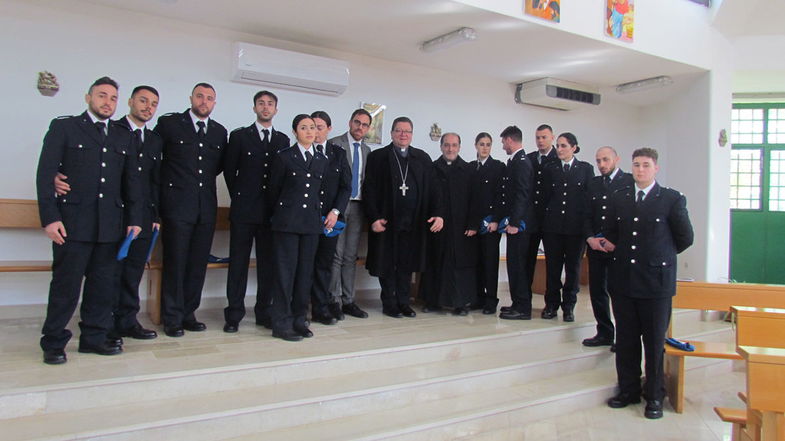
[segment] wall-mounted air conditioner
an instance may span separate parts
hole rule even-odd
[[[349,63],[345,61],[250,44],[241,42],[236,42],[234,48],[233,61],[234,65],[233,80],[239,82],[254,84],[261,87],[274,89],[278,88],[318,94],[336,96],[342,94],[349,85]]]
[[[552,78],[541,79],[518,84],[516,88],[515,99],[517,103],[533,105],[561,110],[570,110],[589,105],[600,105],[601,97],[597,88]]]

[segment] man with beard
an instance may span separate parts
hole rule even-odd
[[[193,88],[190,98],[191,107],[182,113],[171,113],[160,117],[154,130],[163,138],[163,159],[161,167],[161,207],[163,251],[162,308],[165,335],[172,337],[184,336],[184,330],[199,332],[206,330],[206,325],[196,319],[195,312],[199,306],[206,273],[207,262],[213,237],[217,209],[216,176],[221,173],[227,135],[226,129],[210,117],[215,105],[216,92],[210,84],[200,83]]]
[[[251,249],[255,240],[257,264],[256,268],[257,284],[256,302],[254,308],[256,324],[271,327],[269,308],[271,297],[272,260],[270,219],[271,211],[267,198],[273,158],[277,152],[289,147],[290,141],[288,135],[274,129],[272,121],[277,112],[278,97],[271,92],[265,90],[255,93],[253,110],[257,120],[249,126],[236,129],[230,135],[224,159],[224,177],[232,201],[230,209],[230,259],[228,271],[226,292],[228,305],[224,310],[224,332],[231,333],[237,332],[240,322],[245,314],[245,298]]]
[[[527,254],[527,260],[526,269],[530,284],[533,283],[538,254],[543,237],[541,229],[545,213],[545,204],[544,200],[545,192],[543,171],[548,163],[558,161],[556,150],[553,145],[554,141],[554,135],[553,130],[550,125],[542,124],[536,128],[535,137],[537,150],[530,152],[527,156],[530,160],[534,170],[533,199],[538,228],[529,230],[530,236]]]
[[[589,247],[587,254],[589,265],[589,283],[590,297],[593,311],[597,324],[597,332],[595,336],[583,340],[582,345],[591,347],[595,346],[612,345],[614,340],[614,326],[611,320],[610,299],[607,287],[608,275],[612,254],[607,252],[603,246],[604,238],[610,222],[609,211],[610,199],[615,191],[629,187],[633,184],[632,176],[618,168],[619,156],[613,147],[606,146],[597,150],[595,157],[600,175],[592,178],[588,185],[589,211],[584,224],[584,236]]]
[[[476,278],[475,270],[477,255],[476,235],[481,221],[480,209],[477,204],[476,186],[472,186],[473,171],[459,155],[461,139],[458,134],[450,132],[442,135],[440,143],[442,154],[433,164],[435,189],[440,192],[443,203],[444,223],[443,229],[428,237],[428,268],[424,276],[423,288],[425,305],[423,312],[435,311],[446,305],[452,308],[453,315],[468,315],[469,306],[475,299]]]
[[[61,364],[67,361],[64,349],[73,334],[66,327],[76,308],[83,279],[85,279],[80,316],[79,352],[112,355],[122,353],[122,346],[106,338],[112,324],[112,310],[114,303],[117,246],[126,234],[139,235],[142,223],[135,145],[129,129],[109,120],[116,108],[118,87],[116,81],[104,76],[91,85],[85,99],[88,109],[79,116],[61,117],[52,121],[44,140],[37,172],[37,189],[40,218],[47,235],[53,242],[53,264],[47,311],[40,342],[44,364]],[[58,172],[68,176],[72,192],[64,196],[56,196],[54,180]]]
[[[439,232],[443,226],[442,210],[440,197],[431,184],[432,166],[431,160],[427,153],[410,145],[412,140],[413,124],[408,117],[398,117],[392,122],[392,143],[385,147],[371,152],[368,156],[365,181],[362,188],[366,216],[371,223],[366,266],[372,276],[379,277],[384,314],[396,318],[417,316],[410,304],[410,288],[412,273],[424,271],[426,262],[424,248],[427,232]]]
[[[357,318],[367,318],[368,314],[356,305],[354,284],[357,264],[357,252],[365,219],[362,207],[362,187],[365,176],[365,165],[371,148],[365,143],[364,138],[370,128],[372,117],[370,113],[364,109],[360,108],[355,110],[350,117],[349,130],[341,136],[330,139],[330,142],[346,150],[347,158],[351,173],[351,196],[344,215],[345,229],[338,237],[332,273],[331,291],[334,301],[328,306],[332,314],[337,320],[343,320],[344,313]]]

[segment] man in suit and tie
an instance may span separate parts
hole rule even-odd
[[[153,232],[161,226],[158,212],[160,185],[160,167],[162,147],[162,140],[156,133],[146,127],[146,123],[154,117],[159,101],[158,91],[150,86],[142,85],[134,88],[128,101],[129,113],[115,122],[131,131],[136,144],[140,190],[140,202],[142,217],[142,231],[130,245],[127,256],[119,265],[118,286],[118,297],[113,311],[114,323],[113,329],[109,334],[112,338],[127,337],[138,339],[153,339],[157,337],[156,331],[142,327],[137,318],[140,309],[139,288],[152,242]],[[71,191],[67,176],[59,172],[55,180],[55,185],[58,195],[63,196]]]
[[[663,346],[670,318],[672,297],[676,289],[677,255],[693,244],[694,234],[686,206],[686,198],[678,191],[660,186],[655,179],[659,167],[657,150],[642,147],[632,154],[632,172],[635,184],[612,194],[609,215],[611,219],[603,246],[607,252],[614,252],[609,273],[609,290],[613,299],[612,305],[617,326],[616,349],[616,365],[620,393],[608,400],[609,407],[619,408],[641,401],[641,339],[645,352],[645,372],[646,380],[643,394],[647,402],[644,415],[651,420],[663,417],[662,403],[665,393],[664,385]]]
[[[253,110],[256,115],[256,121],[248,127],[242,127],[232,131],[224,158],[223,173],[231,199],[230,216],[230,257],[226,292],[228,304],[224,311],[224,332],[235,333],[245,313],[244,301],[246,292],[251,249],[255,240],[257,264],[256,268],[257,282],[256,302],[254,307],[256,324],[270,328],[269,306],[271,301],[272,255],[271,243],[272,235],[269,223],[271,212],[267,198],[270,181],[272,161],[277,152],[289,147],[289,137],[273,127],[272,121],[277,112],[278,97],[271,92],[265,90],[255,93]]]
[[[115,111],[118,97],[118,83],[107,77],[102,77],[91,85],[85,99],[88,109],[79,116],[61,117],[52,121],[44,140],[38,166],[36,182],[41,223],[53,244],[52,280],[40,345],[44,353],[43,361],[48,364],[61,364],[66,362],[65,346],[73,335],[66,327],[76,308],[83,279],[84,285],[80,317],[79,352],[112,355],[122,353],[122,346],[106,338],[112,326],[112,309],[116,298],[115,281],[118,243],[128,234],[140,234],[142,222],[136,146],[128,129],[110,120]],[[67,176],[72,192],[63,196],[56,196],[54,180],[58,172]]]
[[[360,108],[355,110],[350,117],[349,130],[340,136],[332,138],[328,141],[343,149],[346,153],[351,172],[351,193],[349,202],[343,215],[345,226],[344,231],[338,237],[332,272],[331,292],[335,301],[328,306],[334,317],[339,320],[343,319],[345,314],[360,318],[367,318],[368,314],[356,305],[354,288],[358,248],[362,231],[365,224],[365,218],[362,206],[362,187],[365,176],[365,166],[367,157],[371,150],[369,146],[364,142],[364,138],[370,128],[372,117],[370,113],[364,109]]]
[[[506,227],[507,241],[507,269],[512,303],[508,308],[503,308],[500,314],[500,319],[517,320],[530,320],[532,301],[531,284],[526,268],[528,243],[530,239],[529,234],[529,229],[536,229],[537,220],[535,214],[532,194],[533,174],[533,167],[523,148],[522,139],[522,131],[516,126],[508,126],[501,134],[503,148],[509,155],[506,169],[505,184],[505,212],[510,224]]]
[[[316,133],[314,144],[317,152],[323,154],[328,160],[322,180],[320,195],[320,213],[324,220],[324,228],[328,230],[332,228],[338,220],[344,218],[343,214],[346,210],[351,192],[351,169],[348,163],[346,151],[340,147],[328,141],[327,137],[331,129],[331,118],[325,111],[315,111],[311,115],[315,125]],[[338,320],[329,309],[329,305],[333,304],[333,297],[330,291],[332,271],[335,257],[337,242],[341,235],[330,237],[320,233],[314,264],[313,284],[311,289],[312,311],[312,320],[327,325],[335,324]]]
[[[619,157],[615,149],[609,146],[598,148],[595,156],[596,162],[600,175],[590,179],[587,195],[589,199],[588,207],[589,211],[584,223],[584,235],[589,248],[587,252],[589,267],[589,286],[591,302],[594,315],[597,322],[597,332],[595,336],[583,340],[582,344],[591,347],[595,346],[612,345],[614,340],[615,334],[614,326],[611,320],[610,299],[607,287],[608,275],[612,254],[608,253],[603,246],[608,225],[612,221],[608,215],[611,197],[615,191],[629,187],[633,182],[632,176],[618,168]]]
[[[206,325],[196,319],[195,312],[199,307],[209,254],[213,236],[217,209],[216,176],[221,173],[227,142],[227,133],[225,128],[210,117],[216,102],[215,89],[208,83],[199,83],[193,88],[190,98],[191,107],[181,113],[169,113],[159,118],[155,130],[163,139],[163,159],[161,167],[160,211],[162,220],[163,258],[162,295],[162,309],[165,335],[172,337],[182,337],[185,331],[198,332],[206,330]]]
[[[535,137],[537,150],[531,152],[527,155],[530,160],[534,170],[533,200],[534,200],[535,213],[537,220],[537,227],[529,231],[530,236],[527,254],[527,262],[526,269],[530,284],[533,282],[540,245],[543,239],[543,234],[541,230],[545,213],[545,200],[544,202],[545,191],[543,171],[549,163],[558,161],[556,149],[554,146],[554,133],[552,127],[546,124],[542,124],[536,128]]]

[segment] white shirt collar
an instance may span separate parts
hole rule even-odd
[[[644,193],[644,198],[645,198],[656,183],[655,179],[650,185],[645,188],[640,188],[636,182],[635,187],[635,196],[637,199],[637,195],[639,191],[643,191]]]
[[[351,133],[347,131],[346,136],[348,143],[349,146],[353,147],[354,143],[357,143],[362,144],[363,140],[362,139],[358,141],[354,139],[351,135]]]
[[[314,154],[314,150],[313,146],[309,146],[309,148],[307,149],[298,142],[297,144],[302,156],[304,160],[307,160],[305,153],[308,151],[310,151],[313,156]]]
[[[484,165],[490,157],[491,156],[489,156],[484,159],[480,160],[479,158],[478,161],[481,165]]]
[[[563,168],[564,166],[565,165],[570,165],[571,168],[575,158],[574,156],[573,156],[570,161],[567,162],[561,161],[562,165]]]
[[[260,124],[258,120],[254,122],[259,134],[262,138],[264,137],[263,130],[268,130],[269,132],[269,139],[271,139],[272,135],[275,130],[273,126],[272,125],[268,128],[264,127]]]
[[[126,119],[132,132],[136,130],[136,129],[140,129],[141,131],[141,139],[143,143],[145,141],[144,140],[146,124],[143,124],[141,127],[137,126],[135,122],[127,115],[126,114]]]
[[[546,153],[541,153],[538,149],[538,155],[544,157],[550,156],[549,155],[552,150],[555,147],[551,146],[550,147]]]
[[[196,122],[201,120],[194,114],[192,109],[189,109],[189,113],[192,120],[192,123],[196,132],[200,131],[199,130],[199,127]],[[205,133],[207,132],[209,123],[209,117],[208,117],[203,120],[205,125],[204,129]]]
[[[611,181],[613,180],[618,173],[619,170],[618,167],[612,171],[610,175],[608,175]]]
[[[89,110],[87,112],[94,125],[97,122],[103,122],[107,124],[108,127],[108,125],[109,119],[100,119]]]

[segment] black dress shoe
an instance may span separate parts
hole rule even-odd
[[[485,302],[484,302],[480,300],[474,302],[469,306],[469,310],[480,310],[484,308],[485,306]]]
[[[337,323],[337,319],[330,314],[331,315],[321,314],[313,314],[312,319],[314,321],[320,323],[324,325],[333,325]]]
[[[63,349],[51,349],[47,350],[44,350],[43,358],[43,362],[47,364],[53,365],[64,364],[67,360],[65,352]]]
[[[416,312],[408,305],[399,305],[399,309],[401,313],[404,317],[412,318],[416,316]]]
[[[158,336],[156,331],[144,328],[140,324],[138,326],[122,331],[118,334],[123,337],[129,337],[135,339],[145,340],[154,339]]]
[[[106,343],[107,345],[114,346],[121,346],[123,345],[123,341],[122,337],[113,337],[107,336]]]
[[[294,327],[294,332],[300,335],[304,338],[310,338],[314,336],[313,332],[306,326],[302,326],[304,327]]]
[[[230,322],[226,322],[223,328],[223,332],[228,333],[234,333],[238,332],[239,325],[236,323]]]
[[[286,341],[290,341],[294,342],[303,340],[303,336],[291,329],[279,331],[273,330],[272,336],[274,337],[282,339]]]
[[[257,318],[255,322],[257,326],[262,326],[268,329],[272,329],[272,323],[270,318]]]
[[[183,329],[184,329],[191,332],[200,332],[205,331],[207,327],[204,323],[195,320],[193,321],[183,322]]]
[[[499,308],[500,312],[508,312],[512,310],[513,309],[512,306],[503,306]]]
[[[648,419],[658,419],[663,417],[662,402],[659,400],[648,400],[645,409],[644,416]]]
[[[170,337],[181,337],[184,335],[184,331],[182,326],[164,326],[164,334]]]
[[[546,307],[542,312],[541,314],[541,318],[546,319],[552,319],[558,316],[556,310],[552,309]]]
[[[575,320],[574,314],[573,311],[564,311],[563,314],[563,321],[568,322],[574,322]]]
[[[401,318],[404,316],[403,315],[400,310],[396,307],[384,307],[383,310],[383,314],[394,318]]]
[[[595,336],[590,338],[584,339],[582,342],[583,345],[588,347],[607,346],[611,346],[614,340],[605,338],[599,336]]]
[[[464,307],[457,307],[459,308],[454,308],[452,312],[452,315],[461,316],[467,316],[468,314],[468,309]]]
[[[608,406],[612,408],[623,408],[630,404],[635,404],[640,403],[640,394],[631,394],[619,393],[619,394],[611,398],[607,402]]]
[[[345,319],[345,317],[341,304],[336,302],[337,303],[331,303],[328,305],[328,309],[329,313],[337,320],[340,321]]]
[[[430,313],[439,312],[443,309],[439,306],[430,306],[426,305],[420,310],[424,313]]]
[[[501,312],[499,316],[500,319],[511,320],[531,320],[531,313],[522,313],[512,309],[505,312]]]
[[[122,347],[120,346],[109,344],[107,341],[102,344],[98,345],[91,345],[80,343],[78,348],[78,352],[83,353],[92,353],[100,355],[116,355],[122,353]]]
[[[344,313],[356,318],[367,318],[368,314],[356,305],[356,303],[351,303],[346,305],[343,305],[342,310]]]

